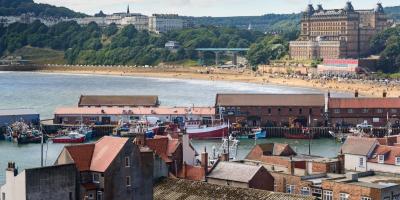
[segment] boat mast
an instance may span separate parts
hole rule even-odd
[[[39,130],[41,134],[41,167],[43,167],[43,152],[44,138],[43,132],[41,124],[39,124]]]

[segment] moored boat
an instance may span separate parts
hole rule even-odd
[[[260,129],[262,128],[253,130],[253,134],[248,135],[248,138],[253,139],[265,139],[267,136],[266,130],[264,129]]]
[[[69,135],[57,137],[52,139],[53,143],[84,143],[86,141],[85,136],[85,135],[78,133],[80,132],[73,131],[69,133],[67,134]]]
[[[197,127],[187,127],[186,132],[189,136],[189,138],[194,139],[217,139],[222,138],[228,135],[229,134],[229,130],[228,125],[224,124],[220,124],[222,125],[212,126],[200,125]]]

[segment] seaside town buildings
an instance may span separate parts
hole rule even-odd
[[[378,3],[374,9],[368,10],[355,10],[351,2],[347,2],[343,9],[325,9],[319,4],[316,9],[312,4],[308,5],[306,9],[302,14],[300,36],[297,41],[292,41],[289,46],[290,52],[290,57],[293,59],[328,59],[351,58],[359,58],[369,52],[369,42],[372,37],[379,32],[390,26],[381,3]]]

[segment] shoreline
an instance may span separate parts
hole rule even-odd
[[[55,73],[94,75],[102,75],[125,76],[137,77],[158,78],[168,78],[192,80],[226,81],[231,82],[251,83],[263,85],[267,84],[272,85],[307,88],[316,89],[326,92],[330,91],[333,92],[353,93],[357,90],[360,95],[367,97],[382,97],[383,91],[387,91],[387,97],[400,97],[400,85],[376,85],[376,83],[364,83],[354,80],[347,81],[308,79],[304,77],[293,77],[286,75],[267,74],[261,75],[260,73],[256,74],[248,70],[242,71],[238,71],[231,69],[213,69],[201,67],[190,67],[168,68],[159,67],[155,68],[140,68],[118,67],[109,68],[105,67],[94,67],[89,66],[81,67],[77,66],[71,67],[61,67],[45,66],[35,70],[27,70],[30,72]]]

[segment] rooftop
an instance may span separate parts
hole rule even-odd
[[[158,100],[158,96],[146,96],[142,95],[130,96],[118,96],[112,95],[114,96],[100,95],[82,95],[79,101],[78,106],[135,106],[156,106],[159,104]]]
[[[208,175],[207,177],[217,179],[225,180],[229,180],[239,182],[245,182],[245,183],[249,182],[262,167],[260,164],[260,166],[244,164],[236,162],[219,162],[212,170]]]
[[[400,178],[398,177],[389,176],[377,175],[372,172],[365,172],[361,173],[352,173],[346,174],[346,176],[351,175],[349,174],[359,176],[355,179],[352,179],[348,177],[341,178],[329,180],[332,181],[355,185],[363,187],[381,189],[387,188],[395,186],[396,186],[400,188],[399,182],[400,184]]]
[[[396,165],[396,158],[400,157],[400,147],[396,146],[378,145],[377,145],[374,150],[372,154],[371,158],[368,159],[368,162],[378,163],[378,155],[384,155],[384,164],[389,165]]]
[[[191,181],[180,179],[175,179],[167,178],[155,184],[154,191],[154,200],[185,200],[202,199],[206,200],[210,199],[229,199],[264,200],[274,200],[278,199],[291,200],[302,200],[315,199],[314,197],[308,196],[304,196],[281,193],[272,192],[264,190],[260,190],[247,188],[239,188],[228,186],[215,185],[204,182],[196,181]]]
[[[40,114],[32,109],[27,109],[21,108],[19,109],[0,109],[0,116],[4,116],[27,115],[38,115]]]
[[[216,106],[314,106],[323,107],[325,104],[325,98],[324,94],[217,94],[216,101]]]
[[[344,154],[361,155],[368,155],[373,149],[377,143],[377,140],[374,138],[354,137],[348,137],[342,147],[341,150]]]
[[[360,109],[367,108],[396,108],[400,108],[400,98],[330,98],[329,101],[329,108],[335,109],[336,108],[362,108]]]
[[[182,107],[159,107],[145,108],[147,107],[131,108],[127,109],[123,108],[112,108],[108,107],[104,108],[93,107],[87,108],[89,107],[64,107],[55,109],[55,115],[100,115],[104,114],[111,115],[124,115],[128,114],[133,115],[187,115],[191,114],[196,115],[214,115],[216,110],[212,107],[196,107],[192,108]]]

